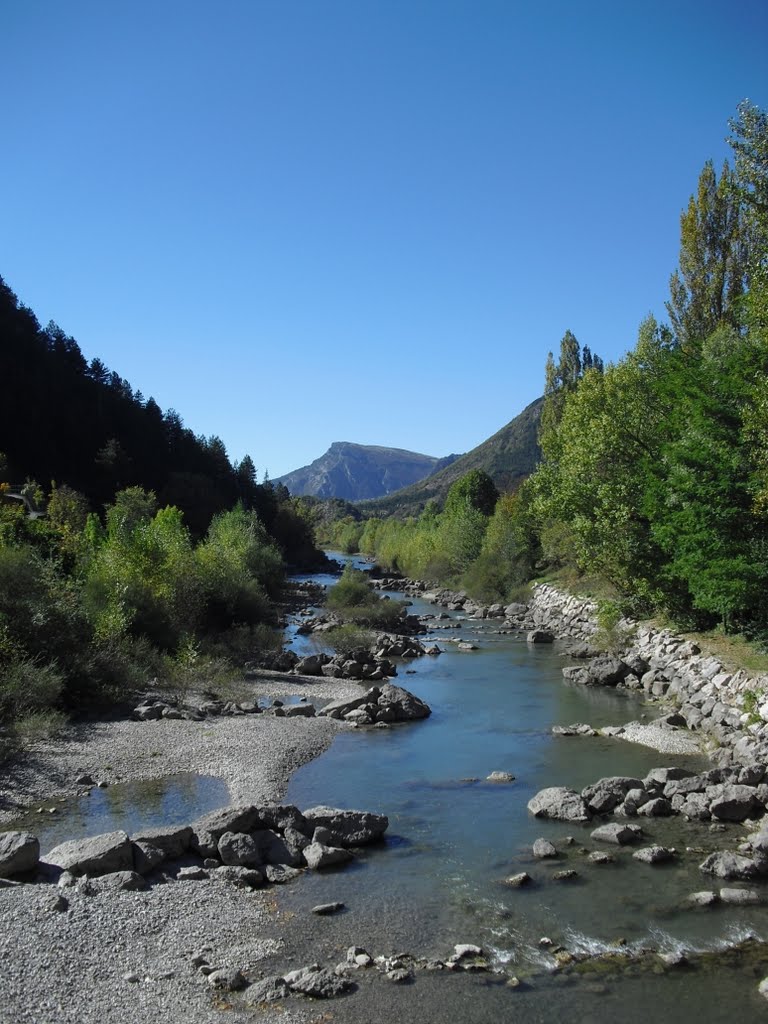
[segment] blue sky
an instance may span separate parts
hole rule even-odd
[[[505,424],[542,391],[545,358],[567,329],[609,361],[632,347],[640,320],[651,311],[663,317],[669,277],[677,262],[680,216],[706,159],[724,160],[729,119],[743,97],[768,107],[768,5],[762,0],[670,0],[518,3],[512,0],[249,0],[107,3],[102,0],[5,0],[0,5],[0,89],[4,98],[0,184],[0,274],[44,324],[51,318],[78,341],[87,358],[97,356],[164,408],[174,407],[194,433],[221,436],[234,460],[248,452],[273,478],[311,461],[337,439],[401,447],[436,455],[467,451]]]

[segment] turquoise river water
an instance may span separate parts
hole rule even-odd
[[[592,865],[586,854],[605,847],[590,839],[591,827],[535,820],[526,809],[527,800],[544,786],[567,785],[577,789],[605,775],[642,776],[655,766],[706,767],[703,758],[665,755],[618,739],[552,736],[551,726],[583,721],[600,727],[658,713],[638,698],[607,689],[564,684],[559,646],[529,645],[521,637],[499,634],[497,622],[468,620],[454,614],[432,634],[444,653],[400,664],[397,682],[427,701],[434,712],[426,721],[394,727],[343,732],[327,753],[295,773],[285,799],[302,807],[325,803],[386,813],[391,821],[386,843],[363,852],[353,867],[333,875],[310,876],[278,894],[282,909],[308,923],[294,939],[298,956],[303,944],[332,957],[355,942],[375,955],[407,951],[420,956],[446,957],[458,941],[482,945],[501,973],[498,978],[429,976],[422,971],[408,993],[387,990],[381,1019],[444,1020],[447,1013],[478,1024],[499,1020],[600,1020],[619,1012],[625,1021],[730,1021],[735,1013],[747,1020],[768,1018],[768,1004],[757,994],[757,983],[768,971],[764,957],[707,957],[703,966],[663,970],[659,960],[564,975],[553,971],[554,962],[539,941],[544,936],[575,952],[649,947],[664,952],[712,953],[745,936],[766,936],[765,907],[687,909],[687,894],[719,884],[697,868],[708,851],[736,847],[742,830],[736,825],[721,834],[674,819],[641,819],[647,838],[642,845],[673,845],[679,854],[672,864],[652,867],[633,860],[631,848],[606,848],[616,857],[613,865]],[[563,853],[556,861],[536,861],[530,852],[533,841],[544,835]],[[344,900],[346,912],[334,918],[311,919],[309,907],[333,899]],[[533,877],[533,885],[513,890],[502,879],[523,870]],[[335,1020],[355,1020],[354,998],[334,1005]],[[483,781],[494,770],[513,773],[516,781],[503,785]],[[460,652],[450,638],[472,639],[479,650]],[[551,876],[566,867],[578,871],[575,880],[558,882]],[[433,616],[438,609],[417,599],[410,611]],[[510,974],[526,983],[513,991],[504,984]],[[309,649],[313,641],[296,636],[294,649]]]

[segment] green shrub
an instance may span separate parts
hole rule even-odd
[[[346,621],[384,629],[393,629],[400,617],[404,606],[402,602],[394,601],[376,594],[369,584],[365,573],[347,565],[339,582],[329,591],[326,603],[327,607]]]
[[[375,632],[360,626],[350,623],[332,629],[323,634],[324,641],[337,653],[347,655],[353,651],[361,648],[370,649],[375,642],[376,636]]]

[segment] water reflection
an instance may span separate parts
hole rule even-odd
[[[43,855],[61,842],[122,829],[130,835],[145,828],[168,825],[189,823],[204,813],[229,804],[229,792],[223,780],[193,773],[181,773],[164,778],[116,784],[105,788],[93,788],[89,794],[68,801],[60,802],[55,816],[32,813],[7,826],[7,830],[20,828],[29,830],[39,838]]]

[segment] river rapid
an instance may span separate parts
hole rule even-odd
[[[524,1021],[599,1020],[619,1012],[625,1021],[711,1022],[764,1017],[767,1008],[756,984],[768,971],[764,953],[723,955],[725,947],[748,936],[766,937],[763,906],[692,909],[685,905],[688,894],[718,885],[697,866],[715,848],[736,848],[740,826],[721,832],[675,819],[641,819],[648,844],[674,846],[679,856],[670,865],[650,866],[632,859],[632,848],[607,847],[590,839],[591,826],[535,820],[526,809],[527,801],[543,786],[566,785],[577,789],[608,774],[643,777],[653,767],[678,765],[698,771],[707,765],[701,757],[665,755],[618,739],[552,736],[552,725],[586,721],[596,727],[657,715],[658,709],[635,697],[611,689],[565,685],[561,672],[564,659],[557,645],[528,645],[522,636],[499,633],[499,622],[470,620],[451,612],[449,619],[427,621],[443,654],[400,663],[396,681],[430,704],[433,714],[426,721],[389,728],[344,731],[326,753],[294,774],[285,800],[305,808],[323,802],[386,813],[391,821],[386,844],[364,852],[352,867],[332,877],[307,875],[299,885],[283,889],[277,898],[285,921],[302,920],[301,928],[285,927],[287,956],[342,959],[350,944],[363,945],[372,955],[400,953],[446,958],[456,942],[482,945],[498,972],[492,976],[418,973],[416,984],[400,987],[379,980],[374,996],[381,1020],[443,1021],[448,1013],[462,1021],[480,1024],[510,1017]],[[544,939],[573,952],[618,952],[619,964],[593,961],[577,970],[559,971]],[[635,964],[629,954],[643,948],[688,955],[690,965],[670,969],[652,955]],[[357,996],[334,1003],[334,1020],[362,1020]],[[344,901],[346,912],[331,918],[312,918],[310,907],[332,899]],[[561,854],[556,860],[536,861],[530,849],[538,837],[548,838]],[[527,887],[510,888],[503,879],[526,870],[534,880]],[[592,864],[586,855],[597,848],[613,854],[613,864]],[[420,616],[435,616],[436,608],[416,598],[409,611]],[[515,775],[510,784],[485,781],[493,770]],[[294,636],[294,650],[310,650],[314,640]],[[558,882],[552,875],[564,869],[576,870],[576,878]],[[457,650],[458,637],[478,645],[475,651]],[[507,983],[514,975],[522,984],[512,990]],[[316,576],[317,581],[332,585],[334,577]]]

